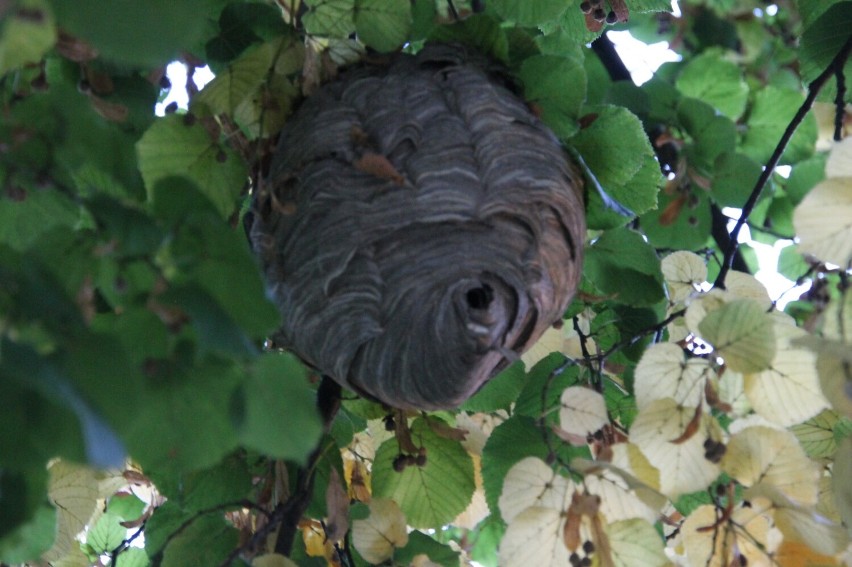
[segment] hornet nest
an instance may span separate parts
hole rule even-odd
[[[399,54],[380,65],[367,64],[348,71],[307,98],[286,124],[262,189],[256,192],[248,225],[252,246],[259,257],[271,295],[285,319],[274,341],[342,385],[395,408],[428,410],[457,407],[529,347],[563,315],[580,278],[585,223],[580,180],[556,137],[516,94],[506,72],[480,54],[460,45],[430,44],[415,55]]]

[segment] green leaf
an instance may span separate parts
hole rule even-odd
[[[238,544],[238,531],[220,514],[197,515],[186,528],[176,533],[174,537],[164,549],[162,567],[185,567],[189,565],[219,565]]]
[[[748,96],[748,87],[743,78],[741,68],[735,63],[725,58],[722,53],[715,51],[708,51],[692,59],[683,69],[677,79],[676,84],[678,90],[686,96],[696,98],[707,103],[729,118],[735,120],[741,116],[744,110]]]
[[[423,466],[410,465],[401,472],[394,471],[393,462],[399,453],[399,445],[395,439],[388,440],[379,447],[373,465],[372,487],[374,496],[389,498],[398,503],[411,526],[417,528],[438,528],[450,522],[468,506],[474,491],[473,463],[469,455],[459,442],[441,437],[432,431],[425,419],[418,419],[411,426],[412,438],[416,445],[426,448],[427,463]]]
[[[794,165],[785,186],[785,190],[788,196],[792,201],[794,205],[799,204],[809,191],[821,181],[825,178],[825,173],[827,153],[819,153],[805,160],[800,161]]]
[[[171,176],[183,176],[195,182],[202,193],[212,202],[223,217],[229,217],[235,209],[236,199],[246,182],[247,171],[245,165],[235,152],[220,145],[217,140],[211,140],[210,135],[198,121],[187,117],[194,115],[169,115],[156,121],[137,143],[138,164],[151,200],[156,183]]]
[[[803,423],[792,426],[790,430],[796,437],[807,455],[813,459],[824,459],[833,457],[837,449],[837,441],[834,430],[840,420],[839,416],[834,410],[826,409],[816,416]]]
[[[679,121],[693,140],[693,144],[688,145],[685,149],[690,165],[699,167],[708,173],[712,171],[717,157],[733,148],[736,142],[736,129],[732,120],[715,112],[710,105],[697,99],[685,97],[678,102],[677,115]]]
[[[586,74],[581,60],[553,55],[536,55],[525,59],[521,67],[520,79],[524,85],[524,94],[527,101],[537,104],[541,110],[541,119],[556,132],[559,137],[568,138],[575,134],[578,128],[577,119],[586,96]]]
[[[22,564],[26,562],[37,560],[42,554],[50,548],[54,541],[56,534],[56,510],[52,506],[42,505],[36,509],[34,515],[29,521],[15,525],[15,529],[9,533],[4,533],[0,538],[0,561],[11,564]],[[5,474],[0,470],[0,487],[9,488],[3,487],[2,478]],[[5,508],[7,502],[0,500]],[[0,517],[5,514],[0,511]]]
[[[27,63],[37,63],[54,44],[56,40],[57,33],[52,12],[45,0],[20,0],[13,6],[6,6],[0,26],[0,76],[5,75],[9,70],[17,68]]]
[[[99,555],[110,552],[119,546],[125,538],[128,530],[119,524],[123,521],[122,517],[108,512],[99,518],[96,524],[87,533],[86,543]]]
[[[779,274],[793,281],[797,280],[805,274],[810,268],[809,264],[805,261],[798,247],[790,245],[784,248],[780,251],[777,264],[777,270]]]
[[[509,47],[506,32],[501,26],[499,22],[486,14],[477,14],[450,25],[438,25],[429,31],[429,40],[439,42],[461,42],[472,46],[482,52],[502,61],[508,61],[509,55]]]
[[[389,52],[401,46],[406,40],[412,23],[411,4],[410,0],[355,0],[355,24],[358,37],[364,44],[380,52]]]
[[[640,226],[652,245],[657,248],[663,249],[686,250],[698,250],[707,246],[712,224],[710,205],[705,192],[700,190],[690,192],[686,194],[677,192],[671,195],[661,193],[658,208],[647,213],[640,217]],[[669,213],[672,206],[676,212],[674,220],[668,219],[662,215]],[[662,222],[665,218],[666,224]]]
[[[814,22],[803,33],[800,40],[801,75],[805,82],[810,82],[825,70],[849,38],[849,31],[852,27],[852,2],[838,2],[830,7]],[[845,68],[849,68],[849,60]]]
[[[711,191],[712,199],[722,207],[729,207],[742,208],[751,193],[762,170],[761,165],[743,154],[732,152],[724,152],[716,159]]]
[[[168,361],[154,361],[149,365],[147,379],[150,385],[134,405],[138,415],[125,427],[129,430],[123,435],[130,453],[146,471],[163,475],[211,466],[237,446],[237,436],[228,418],[231,396],[241,378],[236,368],[228,364],[207,359],[188,367]],[[123,393],[114,389],[110,394],[116,398],[116,404],[122,407]]]
[[[302,17],[302,21],[308,34],[327,37],[346,38],[355,32],[355,0],[306,0],[305,3],[308,7],[308,12]]]
[[[652,148],[640,120],[626,108],[612,106],[598,106],[587,109],[591,123],[570,140],[570,144],[581,154],[586,165],[609,196],[636,214],[644,213],[656,205],[658,192],[663,180]]]
[[[137,2],[133,0],[116,0],[107,7],[100,0],[81,0],[70,3],[64,0],[50,0],[60,27],[92,44],[104,57],[119,63],[152,68],[163,65],[176,58],[181,49],[190,49],[203,36],[209,17],[219,15],[210,13],[211,9],[218,5],[211,0],[188,0],[177,2],[169,0],[149,0],[145,2]]]
[[[197,512],[225,504],[234,504],[234,508],[240,507],[237,503],[248,497],[252,490],[253,484],[253,479],[244,456],[238,454],[228,456],[213,466],[181,475],[179,484],[176,490],[171,490],[166,494],[170,499],[174,499],[186,511]]]
[[[660,262],[653,248],[645,242],[640,234],[628,229],[615,229],[603,233],[589,248],[586,255],[585,266],[585,274],[604,294],[611,294],[616,302],[639,307],[653,305],[665,299]]]
[[[754,100],[747,119],[747,129],[741,143],[742,152],[759,163],[764,163],[768,160],[785,130],[805,98],[803,93],[772,86],[766,86],[755,93]],[[800,125],[782,156],[781,164],[795,163],[809,157],[813,152],[817,134],[816,120],[810,113]]]
[[[57,227],[72,227],[81,219],[81,209],[67,196],[56,190],[33,190],[20,188],[20,193],[16,199],[0,199],[0,242],[18,251],[23,251],[30,247],[39,236]]]
[[[517,361],[490,380],[472,397],[463,404],[460,409],[471,412],[491,412],[501,409],[507,409],[515,401],[527,382],[527,376],[522,361]]]
[[[122,551],[116,558],[115,567],[147,567],[150,563],[147,555],[144,549],[132,547]]]
[[[399,564],[406,565],[410,565],[414,563],[414,558],[419,555],[426,555],[432,564],[436,564],[445,567],[457,567],[459,563],[460,554],[448,545],[439,542],[422,532],[415,530],[408,534],[408,544],[394,553],[394,561]]]
[[[140,499],[134,494],[126,492],[119,492],[110,497],[107,506],[107,512],[115,515],[119,517],[124,521],[130,521],[137,520],[141,515],[147,505],[145,502]]]
[[[533,2],[526,0],[490,0],[490,4],[502,18],[513,21],[522,26],[536,26],[556,19],[568,8],[575,9],[572,5],[564,0],[540,0]]]
[[[703,338],[712,344],[720,356],[725,359],[726,365],[735,371],[743,373],[759,372],[770,367],[776,350],[775,334],[771,317],[759,302],[749,299],[743,299],[730,302],[707,314],[699,324],[699,330]]]
[[[257,361],[241,391],[244,414],[239,423],[239,433],[242,443],[275,458],[304,462],[308,454],[316,444],[321,432],[321,421],[315,406],[315,394],[307,387],[307,370],[292,354],[267,354]],[[287,416],[287,422],[298,430],[298,435],[294,435],[292,429],[273,426],[282,416]]]

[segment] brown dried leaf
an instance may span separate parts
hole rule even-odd
[[[688,440],[698,432],[701,421],[702,413],[702,407],[700,403],[696,408],[692,418],[680,436],[669,441],[674,444],[680,444]]]
[[[121,104],[108,102],[92,94],[89,97],[94,110],[104,118],[113,122],[123,122],[127,120],[129,114],[129,110],[126,106]]]
[[[367,151],[359,158],[354,161],[353,165],[358,169],[373,176],[392,181],[401,186],[405,184],[404,178],[396,169],[386,157],[380,154]]]
[[[679,215],[686,201],[686,195],[681,195],[669,203],[662,212],[659,218],[659,224],[662,226],[668,226],[674,223]]]
[[[93,60],[98,57],[98,51],[84,40],[75,37],[60,29],[55,47],[60,55],[74,62],[81,63]]]
[[[343,486],[337,470],[332,468],[325,496],[328,514],[325,527],[327,539],[333,541],[338,541],[343,540],[349,530],[349,498]]]
[[[435,419],[427,418],[426,422],[432,431],[437,435],[444,438],[456,441],[464,441],[469,432],[468,430],[453,427],[439,419]]]

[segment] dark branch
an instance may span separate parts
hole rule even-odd
[[[725,254],[719,275],[714,283],[715,287],[724,288],[724,280],[732,265],[733,259],[739,247],[738,239],[740,231],[754,208],[767,182],[774,171],[790,140],[795,132],[810,110],[817,96],[830,77],[837,75],[837,69],[842,69],[852,50],[852,38],[850,38],[823,72],[809,84],[807,97],[789,124],[764,168],[756,184],[742,210],[741,215],[730,234],[730,242]],[[838,84],[838,91],[842,90]]]
[[[591,48],[596,54],[607,71],[613,81],[631,81],[632,79],[630,72],[618,54],[613,43],[605,33],[592,42]]]

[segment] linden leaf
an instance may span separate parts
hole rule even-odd
[[[404,547],[408,542],[408,536],[405,516],[397,504],[392,500],[381,498],[373,498],[369,504],[370,514],[367,519],[353,521],[352,529],[352,542],[359,554],[370,563],[377,564],[389,559],[393,554],[394,548]]]
[[[667,398],[671,398],[681,405],[697,406],[701,401],[704,391],[704,382],[713,374],[708,360],[700,358],[686,358],[682,348],[672,343],[660,343],[652,346],[645,352],[635,370],[634,377],[634,390],[637,406],[640,410],[656,400]]]
[[[663,550],[664,548],[663,541],[651,522],[636,518],[614,522],[607,527],[611,553],[615,567],[631,567],[635,566],[652,567],[658,566],[662,567],[670,564]]]
[[[837,446],[834,429],[839,420],[839,416],[835,411],[827,409],[810,419],[800,424],[795,425],[789,429],[797,438],[800,444],[809,457],[817,459],[822,458],[831,458],[835,453]]]
[[[760,304],[753,300],[745,299],[733,301],[707,314],[698,327],[702,337],[712,344],[731,369],[741,372],[757,372],[768,368],[774,356],[776,344],[772,320]]]
[[[753,426],[733,435],[728,445],[726,453],[721,462],[722,469],[746,487],[759,483],[765,483],[775,487],[792,500],[805,505],[813,505],[817,502],[820,473],[818,466],[808,458],[793,434],[787,431],[764,426]]]
[[[552,468],[539,458],[533,457],[527,457],[512,466],[505,478],[501,495],[498,502],[501,514],[506,522],[510,523],[523,511],[533,506],[558,510],[564,509],[570,500],[569,496],[573,491],[573,483],[568,479],[554,472]]]
[[[812,511],[798,508],[780,507],[775,511],[774,518],[776,526],[784,535],[785,541],[791,541],[805,544],[815,552],[827,555],[835,555],[841,553],[850,544],[850,537],[841,526]]]
[[[670,299],[673,303],[682,301],[698,290],[700,285],[706,281],[708,273],[705,261],[699,255],[686,251],[677,251],[665,257],[660,264],[664,279],[669,290]]]
[[[763,417],[777,424],[788,426],[803,422],[829,407],[829,403],[821,391],[814,354],[806,349],[789,347],[789,338],[779,335],[779,344],[774,358],[769,368],[758,373],[744,375],[744,392],[756,412]],[[805,335],[804,331],[791,326],[776,325],[776,334]]]
[[[284,556],[279,554],[264,554],[266,555],[257,556],[252,560],[251,567],[298,567],[296,563]]]
[[[852,137],[847,137],[841,141],[834,144],[829,154],[826,164],[825,172],[827,178],[852,177]]]
[[[589,388],[578,386],[572,386],[564,390],[561,396],[560,427],[570,434],[585,437],[601,429],[605,424],[609,423],[609,419],[604,398],[601,394]]]
[[[680,440],[686,430],[694,420],[696,407],[680,406],[673,398],[652,401],[647,407],[640,410],[630,429],[630,438],[639,448],[651,463],[660,470],[660,491],[673,498],[680,494],[703,489],[718,476],[719,467],[705,458],[704,441],[708,439],[705,428],[701,427],[688,439]]]
[[[734,512],[730,521],[719,522],[716,507],[711,505],[702,505],[695,509],[680,527],[688,566],[693,567],[727,567],[733,564],[766,565],[767,554],[771,549],[768,544],[768,536],[770,525],[765,502],[752,502],[750,508],[739,508]],[[740,557],[745,558],[745,562],[739,562]]]
[[[55,560],[67,554],[78,545],[75,538],[86,526],[96,509],[98,496],[98,481],[95,471],[88,467],[59,460],[52,464],[49,468],[50,480],[48,490],[48,497],[57,510],[57,520],[58,532],[53,546],[44,556],[46,560]]]
[[[793,213],[793,223],[799,239],[799,249],[804,253],[812,254],[821,260],[846,267],[852,259],[852,177],[837,177],[826,179],[813,188],[802,201]]]
[[[499,564],[505,567],[529,567],[535,565],[569,565],[569,554],[562,537],[565,521],[561,510],[544,507],[533,506],[526,509],[515,517],[508,527],[499,545]]]
[[[618,475],[611,470],[604,470],[600,473],[587,475],[584,479],[586,490],[591,494],[597,495],[601,497],[600,511],[608,522],[613,522],[632,519],[641,519],[652,523],[656,521],[658,513],[644,502],[629,486],[622,476]]]

